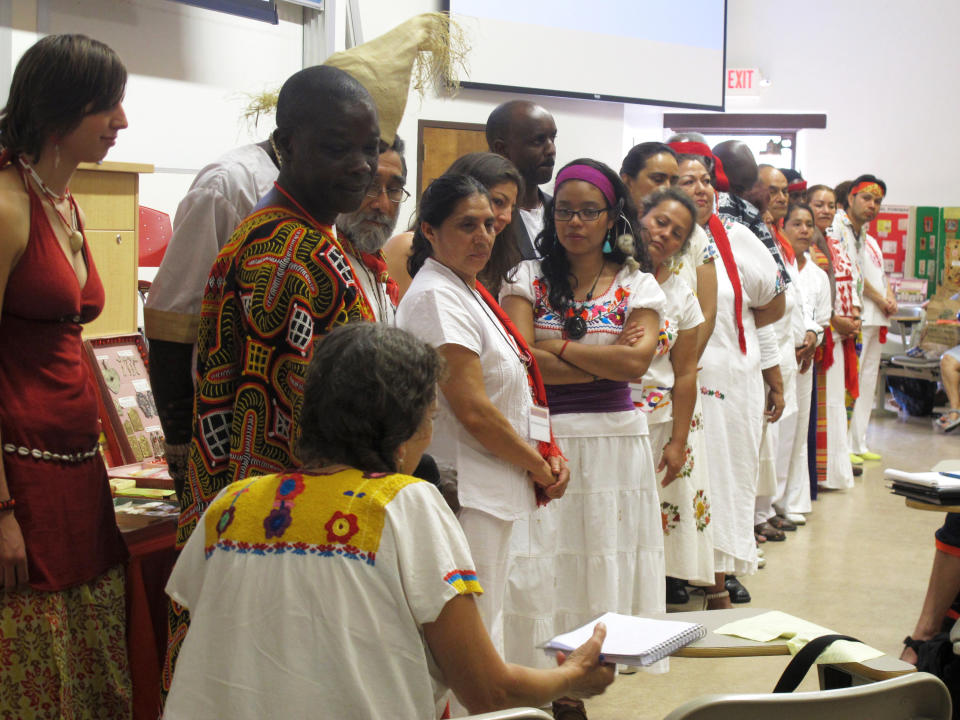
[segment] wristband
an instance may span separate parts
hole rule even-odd
[[[16,507],[16,501],[12,498],[8,499],[0,502],[0,512],[4,512],[11,511]]]
[[[558,354],[558,358],[562,358],[564,352],[566,348],[570,341],[571,340],[565,340]]]

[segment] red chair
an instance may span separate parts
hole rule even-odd
[[[139,206],[139,246],[138,267],[159,267],[172,236],[172,224],[168,214],[145,206]],[[138,290],[142,300],[146,302],[146,295],[151,286],[151,281],[141,280],[138,283]]]

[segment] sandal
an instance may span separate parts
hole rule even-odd
[[[784,531],[797,531],[797,526],[793,522],[779,515],[774,515],[766,521],[775,528]]]
[[[784,541],[786,537],[785,533],[781,530],[775,527],[769,522],[765,522],[755,526],[755,534],[763,537],[767,540],[777,542]]]
[[[938,427],[944,432],[951,432],[960,426],[960,411],[956,410],[950,410],[939,417],[937,421]]]

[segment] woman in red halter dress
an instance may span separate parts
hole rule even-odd
[[[103,44],[75,34],[44,37],[24,54],[14,73],[8,101],[0,116],[0,452],[0,717],[122,718],[131,716],[131,690],[126,655],[124,581],[125,546],[116,525],[105,468],[98,450],[99,426],[96,381],[83,359],[81,328],[103,309],[104,291],[83,232],[83,219],[66,186],[79,162],[101,161],[126,123],[121,103],[127,74],[117,55]]]

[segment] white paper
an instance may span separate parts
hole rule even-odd
[[[884,470],[884,479],[887,480],[899,481],[932,488],[941,489],[955,489],[960,488],[960,472],[954,473],[950,473],[958,477],[951,477],[943,473],[931,471],[925,472],[909,472],[888,468]]]
[[[120,397],[117,401],[119,405],[123,408],[130,408],[137,407],[137,401],[135,396],[127,396],[125,397]]]
[[[148,380],[143,378],[134,379],[132,383],[134,390],[138,392],[146,392],[150,390],[150,385]]]

